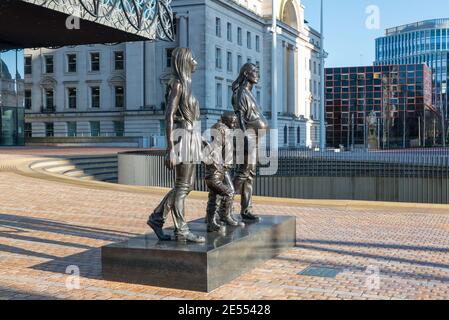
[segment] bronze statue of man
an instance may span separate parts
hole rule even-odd
[[[237,226],[244,226],[244,224],[236,220],[233,216],[233,202],[235,193],[230,171],[234,163],[233,154],[233,131],[237,124],[237,117],[233,111],[223,113],[220,119],[212,128],[212,133],[213,141],[208,147],[208,153],[203,160],[205,162],[206,172],[205,180],[209,190],[206,219],[207,227],[208,232],[217,232],[223,230],[222,225]]]
[[[205,238],[191,233],[185,218],[185,199],[193,189],[196,169],[197,164],[201,163],[202,151],[202,142],[201,133],[198,129],[200,114],[198,101],[192,94],[192,73],[196,70],[197,63],[193,57],[191,50],[187,48],[176,48],[172,54],[172,63],[173,73],[166,89],[166,130],[167,146],[166,165],[170,170],[175,169],[176,176],[174,188],[169,192],[150,216],[147,223],[154,231],[160,240],[167,241],[172,238],[164,233],[163,228],[167,215],[171,211],[174,223],[174,238],[178,241],[200,243],[205,242]]]
[[[232,100],[233,107],[239,121],[240,128],[245,134],[244,163],[238,164],[234,181],[234,186],[237,194],[241,194],[241,215],[244,220],[255,221],[260,221],[259,217],[253,213],[252,208],[253,181],[256,173],[257,157],[252,156],[257,154],[257,145],[261,137],[265,134],[269,127],[267,121],[263,115],[260,107],[252,92],[253,86],[259,82],[260,76],[258,68],[255,64],[247,63],[241,67],[239,76],[232,86],[233,93]],[[247,142],[252,141],[256,143]]]

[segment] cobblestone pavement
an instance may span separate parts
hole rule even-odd
[[[344,207],[298,206],[277,204],[254,204],[259,213],[296,215],[297,219],[297,247],[261,265],[209,294],[104,281],[101,277],[100,246],[148,232],[145,222],[148,214],[161,199],[160,195],[93,189],[28,177],[10,172],[0,172],[0,299],[434,299],[449,299],[449,212],[436,209],[414,209],[379,207]],[[322,278],[297,275],[309,265],[339,268],[341,272],[334,278]],[[189,219],[200,217],[205,209],[205,201],[191,197],[187,203],[187,215]],[[81,275],[78,290],[71,276],[71,266],[78,266]]]

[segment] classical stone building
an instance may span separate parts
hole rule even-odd
[[[84,119],[85,112],[79,116],[70,116],[70,111],[78,111],[78,99],[82,98],[82,86],[88,84],[93,97],[91,107],[96,112],[100,104],[100,95],[103,79],[96,77],[100,71],[101,59],[97,54],[89,55],[91,66],[95,66],[86,73],[78,72],[78,55],[82,63],[82,53],[75,49],[63,55],[52,50],[26,50],[24,57],[24,48],[53,47],[98,43],[118,43],[136,41],[174,40],[173,16],[170,4],[171,0],[140,0],[115,1],[78,0],[16,0],[0,2],[0,145],[24,145],[24,109],[25,105],[29,116],[26,125],[27,135],[43,136],[67,135],[71,132],[77,134],[78,120]],[[108,77],[120,101],[120,83],[123,87],[123,78]],[[115,127],[118,132],[122,123],[118,120]],[[91,127],[95,128],[98,123],[92,122]],[[24,82],[26,72],[26,92]]]
[[[231,109],[231,85],[238,75],[240,66],[249,61],[259,65],[261,73],[261,83],[253,90],[269,120],[271,109],[271,57],[272,35],[270,30],[272,15],[271,0],[174,0],[171,5],[176,15],[176,38],[174,42],[140,42],[111,45],[99,45],[30,50],[25,51],[25,68],[30,70],[25,75],[26,126],[28,134],[37,137],[47,136],[94,135],[110,136],[119,135],[148,137],[152,144],[163,144],[165,131],[164,110],[165,85],[171,72],[170,59],[173,48],[180,46],[191,47],[200,65],[193,79],[193,91],[199,100],[201,107],[203,129],[212,126],[224,110]],[[320,61],[318,56],[320,48],[320,35],[304,21],[304,7],[299,0],[279,1],[278,16],[278,103],[279,147],[311,147],[319,145],[319,111]]]

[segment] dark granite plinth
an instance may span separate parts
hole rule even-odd
[[[262,222],[249,224],[244,227],[228,227],[225,235],[214,233],[207,233],[204,218],[188,224],[192,232],[205,236],[207,240],[205,244],[188,244],[173,242],[160,242],[153,233],[142,236],[120,243],[108,245],[102,248],[102,263],[103,277],[109,280],[196,291],[209,292],[230,281],[261,263],[278,255],[284,250],[295,246],[296,240],[296,218],[288,216],[262,216]]]

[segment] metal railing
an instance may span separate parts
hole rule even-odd
[[[275,175],[267,176],[258,175],[255,180],[255,186],[254,191],[256,195],[291,198],[365,200],[424,203],[449,204],[449,149],[422,149],[410,151],[362,152],[322,152],[291,150],[280,150],[278,158],[278,170]],[[165,151],[146,151],[119,154],[119,183],[134,185],[165,187],[173,187],[174,173],[166,169],[164,163]],[[196,182],[195,189],[199,191],[207,191],[207,187],[204,181],[204,166],[199,165],[196,175]]]

